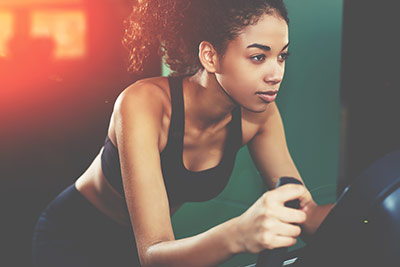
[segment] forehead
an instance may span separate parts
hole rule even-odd
[[[259,20],[256,24],[245,27],[238,36],[227,46],[246,47],[251,44],[256,43],[270,46],[274,51],[274,48],[280,50],[289,42],[288,31],[288,26],[285,20],[277,15],[273,14],[264,14]]]

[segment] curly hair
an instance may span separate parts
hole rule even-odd
[[[130,15],[125,21],[125,31],[122,42],[129,52],[129,61],[128,72],[142,72],[144,60],[149,56],[149,49],[151,45],[157,45],[159,54],[172,71],[172,75],[190,75],[196,73],[202,66],[198,58],[198,48],[201,41],[207,41],[211,43],[219,55],[223,56],[229,42],[235,39],[246,26],[256,24],[263,14],[278,14],[289,24],[286,8],[282,0],[137,0]]]

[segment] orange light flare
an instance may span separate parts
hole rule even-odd
[[[7,45],[6,45],[14,34],[13,29],[14,31],[14,17],[12,13],[12,12],[5,10],[0,10],[0,59],[4,59],[9,53]]]
[[[0,1],[0,77],[3,79],[0,82],[0,90],[4,95],[5,88],[22,87],[31,87],[56,78],[61,75],[55,72],[60,71],[60,66],[66,65],[84,60],[87,53],[87,15],[83,7],[78,4],[80,1],[74,0],[66,1],[32,0]]]
[[[51,56],[55,59],[73,59],[85,57],[86,48],[85,37],[86,28],[85,15],[83,11],[79,10],[32,10],[32,19],[31,36],[34,38],[46,38],[51,39],[54,44],[54,48]]]
[[[87,10],[82,0],[0,0],[0,114],[0,122],[8,122],[12,124],[20,118],[29,123],[28,117],[48,113],[48,102],[61,101],[66,89],[62,82],[65,76],[74,69],[78,69],[87,58],[88,51],[87,46]]]

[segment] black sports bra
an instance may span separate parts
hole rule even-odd
[[[182,157],[183,151],[184,123],[184,105],[183,100],[182,77],[168,77],[171,94],[171,98],[172,112],[167,144],[165,148],[160,155],[162,171],[169,201],[171,206],[188,202],[194,202],[205,201],[215,197],[223,190],[228,182],[232,172],[237,152],[241,146],[242,142],[241,119],[241,111],[239,106],[232,111],[232,119],[228,126],[228,135],[225,143],[223,156],[220,162],[217,166],[197,172],[190,171],[185,168]],[[104,148],[101,157],[102,170],[109,183],[123,196],[124,195],[118,150],[113,144],[107,135],[105,141]]]

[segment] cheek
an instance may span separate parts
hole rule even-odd
[[[255,88],[254,84],[245,77],[241,76],[226,76],[222,75],[221,77],[217,77],[218,81],[228,95],[234,99],[236,103],[243,107],[247,109],[252,110],[256,109],[254,106],[256,100],[254,92],[255,92]]]
[[[240,60],[228,60],[224,62],[221,71],[218,76],[218,81],[223,88],[229,93],[233,95],[233,94],[237,94],[242,92],[251,85],[252,77],[248,67],[246,67],[246,62],[240,62]]]
[[[239,96],[244,93],[245,93],[245,89],[248,85],[247,81],[246,81],[244,76],[243,78],[243,73],[239,72],[237,76],[235,73],[227,74],[223,74],[217,77],[219,83],[229,95],[233,96],[231,97]]]

